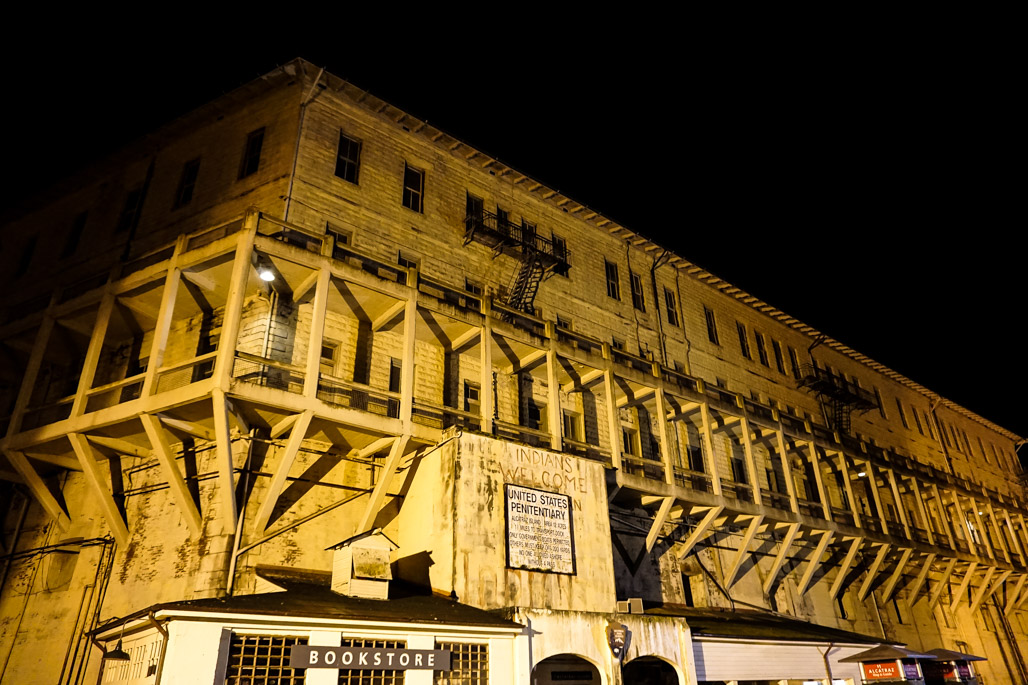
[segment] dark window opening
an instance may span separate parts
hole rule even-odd
[[[786,374],[782,350],[780,343],[776,340],[772,340],[772,348],[775,360],[776,367],[779,373]]]
[[[751,354],[747,331],[745,325],[740,322],[737,322],[737,331],[739,339],[741,354],[748,359],[752,359]]]
[[[239,173],[239,179],[247,177],[257,172],[259,168],[265,130],[263,127],[248,134],[245,145]]]
[[[675,293],[665,286],[664,291],[664,296],[668,323],[673,326],[679,326],[679,318]]]
[[[760,363],[766,367],[770,367],[770,365],[763,334],[758,331],[755,331],[755,335],[758,357]]]
[[[642,282],[640,276],[634,272],[630,270],[630,280],[632,300],[634,308],[645,313],[645,307]]]
[[[620,293],[618,271],[617,265],[605,260],[605,270],[607,293],[608,297],[618,300],[620,300]]]
[[[174,208],[179,208],[187,205],[191,202],[198,177],[198,173],[200,166],[200,159],[196,158],[185,163],[182,170],[175,197]]]
[[[35,251],[38,241],[38,235],[33,235],[28,240],[23,247],[20,259],[16,267],[14,274],[14,278],[22,277],[27,272]]]
[[[60,257],[65,258],[71,256],[76,252],[81,240],[87,220],[87,213],[83,212],[77,215],[67,236]]]
[[[122,233],[127,232],[134,228],[137,224],[142,205],[143,193],[142,187],[138,187],[129,191],[127,195],[120,215],[116,227],[116,233]]]
[[[402,202],[403,206],[414,211],[421,213],[423,212],[423,200],[425,176],[425,172],[412,167],[405,163],[403,182],[403,189]]]
[[[709,341],[716,345],[720,345],[714,312],[704,305],[704,312],[708,336]]]
[[[358,184],[361,147],[361,141],[347,136],[341,131],[340,135],[335,170],[335,176],[354,184]]]

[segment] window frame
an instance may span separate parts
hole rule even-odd
[[[714,344],[720,346],[719,336],[717,328],[716,317],[714,311],[705,305],[703,306],[709,342]]]
[[[619,280],[618,265],[605,258],[604,261],[607,292],[607,297],[620,301],[620,285]]]
[[[402,206],[418,213],[424,214],[424,197],[426,177],[426,172],[422,169],[412,166],[405,161],[404,166],[403,183]],[[417,187],[410,186],[408,181],[413,178],[417,180]]]
[[[748,337],[748,331],[745,324],[737,320],[736,321],[741,353],[744,358],[752,361],[752,354]]]
[[[192,200],[197,182],[201,159],[199,156],[184,163],[181,171],[178,185],[176,191],[173,209],[180,209],[190,204]]]
[[[353,138],[340,129],[340,135],[337,149],[336,162],[334,173],[336,177],[355,185],[359,185],[360,161],[363,143],[361,139]],[[356,145],[356,155],[354,159],[348,156]],[[346,145],[346,155],[344,155],[344,141]],[[352,178],[348,177],[352,174]]]
[[[631,294],[633,306],[638,311],[645,313],[645,299],[642,284],[641,276],[629,268]]]
[[[263,144],[266,133],[266,127],[261,127],[248,133],[245,142],[239,170],[238,180],[241,180],[257,173],[260,169],[260,164],[262,156]]]
[[[666,286],[663,287],[666,313],[669,324],[676,327],[680,327],[680,318],[678,310],[677,298],[675,292]]]

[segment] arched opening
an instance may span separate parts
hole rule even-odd
[[[643,656],[632,660],[625,665],[622,672],[624,683],[635,685],[679,685],[680,681],[678,674],[673,666],[667,662],[659,658],[651,656]]]
[[[547,658],[538,663],[533,669],[532,676],[532,685],[550,685],[555,683],[559,685],[577,684],[582,685],[599,685],[603,682],[598,670],[593,664],[581,657],[571,654],[559,654]]]

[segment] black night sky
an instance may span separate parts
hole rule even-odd
[[[398,35],[353,37],[346,28],[280,31],[306,39],[273,36],[281,27],[266,24],[261,31],[151,36],[49,35],[32,49],[4,47],[7,122],[5,208],[89,160],[297,56],[305,57],[697,263],[745,290],[1020,435],[1028,435],[1026,404],[1024,240],[1016,237],[1024,227],[1022,88],[1002,39],[966,41],[950,33],[912,40],[909,34],[840,36],[829,33],[816,41],[783,35],[755,42],[722,26],[714,38],[699,28],[634,32],[635,48],[611,32],[551,21],[544,36],[489,35],[488,25],[458,27],[429,41]]]

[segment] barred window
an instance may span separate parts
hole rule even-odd
[[[289,667],[290,649],[293,645],[306,645],[308,641],[306,637],[232,634],[229,660],[225,681],[226,685],[295,685],[305,683],[305,669],[294,669]]]
[[[434,683],[445,685],[486,685],[488,681],[488,645],[481,644],[438,642],[435,648],[449,650],[451,654],[451,670],[447,672],[437,670]]]
[[[361,145],[361,141],[350,137],[340,132],[335,171],[336,176],[357,185],[359,174]]]
[[[355,669],[339,669],[338,685],[403,685],[405,670],[384,669],[359,670]],[[401,640],[380,640],[357,638],[344,638],[341,643],[341,647],[385,649],[406,649],[406,642]]]

